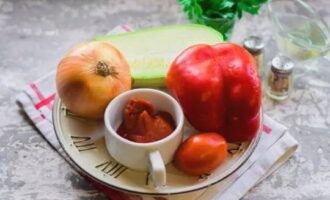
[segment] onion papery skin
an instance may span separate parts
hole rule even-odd
[[[118,49],[107,43],[94,41],[80,44],[69,51],[61,61],[58,66],[56,76],[56,86],[58,94],[61,100],[68,109],[79,116],[89,118],[102,118],[106,107],[111,100],[121,93],[131,89],[131,73],[127,61]]]

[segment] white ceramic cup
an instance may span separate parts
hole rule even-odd
[[[153,89],[133,89],[119,95],[110,102],[106,109],[104,116],[105,125],[107,129],[107,133],[105,135],[106,146],[108,151],[115,160],[131,169],[147,171],[151,174],[151,178],[155,186],[162,186],[166,185],[166,172],[165,165],[171,161],[175,152],[182,140],[184,119],[184,114],[178,102],[171,96],[161,91]],[[175,122],[176,128],[170,135],[158,141],[147,143],[139,143],[128,140],[118,135],[116,131],[123,121],[124,110],[126,106],[131,98],[142,98],[152,102],[156,111],[165,111],[171,114]]]

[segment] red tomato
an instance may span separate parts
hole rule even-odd
[[[220,165],[224,160],[227,156],[227,142],[222,136],[217,133],[211,132],[206,133],[202,133],[196,134],[190,137],[180,145],[175,155],[174,160],[176,167],[187,174],[196,176],[204,174],[209,173]]]

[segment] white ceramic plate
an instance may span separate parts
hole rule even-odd
[[[155,188],[151,182],[147,172],[135,171],[128,168],[116,162],[108,153],[105,145],[104,134],[106,130],[102,121],[92,120],[81,118],[71,115],[58,98],[54,101],[53,116],[53,121],[56,134],[60,143],[64,150],[70,158],[85,174],[109,187],[131,193],[156,196],[159,195],[166,195],[179,194],[199,190],[219,182],[223,180],[242,166],[253,152],[259,140],[261,131],[260,130],[256,138],[251,141],[235,144],[229,144],[229,153],[226,161],[210,174],[201,177],[189,176],[179,171],[171,164],[166,165],[167,175],[167,186],[163,187]],[[192,134],[197,132],[186,122],[184,128],[184,138]]]

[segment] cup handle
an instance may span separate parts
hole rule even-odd
[[[166,185],[166,171],[164,163],[159,151],[154,151],[149,153],[149,163],[150,163],[149,167],[149,171],[151,175],[152,180],[155,186],[157,187]]]

